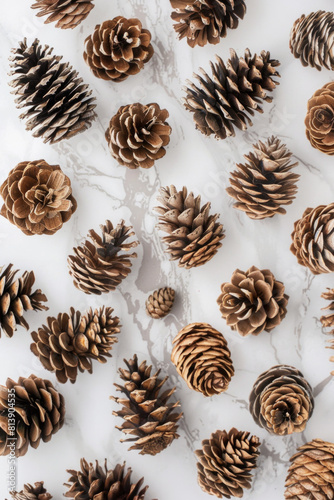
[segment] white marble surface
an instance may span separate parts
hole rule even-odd
[[[332,73],[303,67],[290,53],[288,46],[290,28],[296,18],[315,9],[331,10],[333,0],[247,0],[248,11],[238,30],[229,32],[219,45],[192,49],[184,41],[178,42],[171,23],[169,0],[97,0],[89,17],[74,31],[62,31],[43,23],[30,8],[31,0],[1,1],[0,42],[1,62],[0,183],[18,162],[43,158],[50,163],[59,164],[71,179],[79,208],[70,221],[55,236],[27,237],[4,219],[0,220],[0,264],[13,263],[15,268],[35,271],[36,283],[49,297],[49,311],[27,314],[31,329],[37,329],[48,316],[67,311],[71,305],[83,311],[92,306],[111,305],[124,326],[107,365],[94,364],[94,375],[80,374],[75,385],[57,383],[54,375],[44,370],[29,349],[31,334],[20,328],[11,340],[3,335],[0,341],[0,383],[33,373],[53,381],[66,399],[67,411],[65,426],[51,441],[28,453],[17,461],[17,487],[21,489],[23,483],[43,480],[56,500],[66,491],[62,484],[68,479],[67,468],[78,468],[81,456],[90,461],[108,458],[110,465],[125,459],[133,469],[133,479],[143,476],[150,487],[146,495],[149,500],[202,500],[210,498],[197,486],[195,451],[214,430],[235,427],[257,434],[262,440],[261,455],[251,491],[245,493],[244,499],[282,499],[289,458],[301,443],[317,437],[334,442],[333,409],[334,380],[330,375],[329,351],[325,349],[327,338],[318,322],[324,302],[320,296],[327,286],[334,287],[333,275],[313,276],[299,265],[289,249],[293,223],[308,206],[332,202],[334,197],[334,176],[333,159],[311,148],[305,136],[303,123],[308,99],[314,91],[333,78]],[[98,119],[88,131],[70,140],[51,147],[32,137],[19,119],[7,81],[9,51],[25,36],[32,42],[35,37],[54,47],[54,53],[65,56],[91,86],[97,98]],[[274,103],[264,105],[264,114],[255,117],[253,127],[231,139],[219,142],[196,131],[190,114],[184,110],[180,101],[184,82],[201,66],[207,69],[216,52],[226,60],[231,46],[240,54],[248,47],[253,51],[270,50],[273,57],[281,61],[281,82],[274,94]],[[122,358],[132,356],[134,351],[170,376],[169,383],[176,385],[184,416],[180,426],[180,438],[157,457],[141,456],[120,443],[121,433],[113,427],[120,422],[111,414],[116,405],[109,400]],[[284,140],[300,163],[296,170],[301,175],[297,198],[284,215],[263,221],[252,221],[232,207],[232,201],[225,192],[230,172],[257,139],[265,139],[271,133]],[[186,185],[206,201],[211,200],[213,210],[220,213],[227,234],[219,253],[204,267],[187,271],[170,263],[155,229],[156,218],[153,209],[159,185]],[[75,289],[68,274],[66,260],[71,249],[93,228],[97,228],[107,217],[117,224],[120,217],[133,224],[141,244],[130,275],[115,292],[101,297],[87,296]],[[286,286],[290,298],[287,317],[272,333],[243,339],[229,329],[221,317],[216,303],[221,283],[229,280],[235,268],[247,269],[252,265],[270,269]],[[292,364],[301,370],[314,389],[315,411],[304,433],[283,438],[271,436],[253,422],[247,403],[252,384],[261,372],[277,363]],[[83,41],[96,24],[121,14],[128,17],[137,16],[152,33],[155,55],[140,74],[120,84],[108,83],[94,78],[82,59]],[[146,104],[154,100],[169,110],[173,131],[167,153],[152,169],[131,171],[118,165],[110,156],[104,137],[106,125],[119,106],[138,101]],[[227,393],[208,399],[189,389],[170,363],[171,343],[179,329],[192,321],[208,322],[223,333],[228,341],[236,371]],[[152,321],[145,315],[144,304],[149,291],[167,284],[176,288],[177,298],[173,312],[163,321]],[[0,497],[8,497],[6,485],[7,462],[4,456],[0,461]]]

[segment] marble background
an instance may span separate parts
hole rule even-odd
[[[60,385],[53,374],[45,371],[30,351],[30,334],[20,328],[11,340],[3,335],[0,341],[0,383],[33,373],[51,380],[66,398],[67,412],[65,426],[51,441],[28,453],[17,461],[17,487],[21,490],[23,483],[43,480],[55,499],[62,496],[68,468],[78,469],[81,456],[90,461],[108,459],[111,466],[124,459],[133,469],[133,480],[144,476],[149,488],[146,498],[196,500],[210,498],[197,486],[194,450],[217,429],[237,428],[258,435],[262,441],[261,454],[251,490],[243,498],[278,500],[282,498],[289,458],[302,443],[317,437],[334,442],[333,413],[333,381],[326,342],[319,320],[325,301],[319,297],[326,287],[334,287],[333,275],[314,276],[299,265],[289,249],[294,221],[300,217],[306,207],[332,202],[334,197],[334,176],[333,159],[311,148],[303,132],[307,101],[316,90],[333,78],[332,73],[303,67],[290,53],[288,43],[291,25],[302,14],[316,9],[331,10],[333,0],[247,0],[247,14],[237,30],[229,32],[219,45],[190,49],[184,40],[178,41],[172,27],[169,0],[95,0],[95,7],[85,21],[73,31],[61,31],[37,18],[30,8],[31,0],[2,1],[0,32],[1,71],[0,88],[0,183],[18,162],[43,158],[50,163],[59,164],[71,180],[79,208],[70,221],[55,236],[27,237],[4,219],[0,220],[0,244],[1,266],[12,262],[15,268],[35,271],[36,283],[49,298],[49,311],[27,314],[31,330],[38,328],[48,316],[67,311],[72,306],[82,311],[105,304],[114,308],[123,326],[111,358],[106,365],[94,364],[94,375],[80,374],[75,385]],[[31,43],[35,37],[54,47],[54,53],[69,61],[92,88],[97,99],[98,118],[87,132],[54,146],[46,145],[26,132],[8,85],[8,54],[25,35]],[[195,130],[191,115],[181,106],[182,86],[200,66],[206,69],[216,53],[226,60],[231,46],[241,55],[247,46],[253,53],[266,49],[281,62],[281,80],[272,104],[264,104],[264,114],[255,117],[253,128],[221,142],[205,137]],[[116,404],[108,399],[114,392],[113,383],[118,381],[117,368],[135,352],[168,375],[170,384],[177,386],[176,396],[181,401],[184,417],[180,425],[180,438],[157,457],[141,456],[118,441],[122,435],[114,426],[121,423],[111,414]],[[272,134],[279,136],[289,147],[299,162],[296,172],[301,175],[297,198],[284,215],[263,221],[253,221],[235,209],[225,191],[230,173],[255,142]],[[219,213],[226,232],[223,246],[211,261],[198,269],[184,270],[168,260],[155,227],[156,217],[153,212],[159,187],[171,184],[180,188],[184,185],[212,203],[212,210]],[[133,225],[141,244],[130,275],[115,292],[101,297],[87,296],[75,289],[68,274],[66,260],[74,245],[78,244],[91,228],[96,228],[108,218],[117,223],[121,217]],[[270,269],[285,285],[290,298],[287,317],[272,333],[243,339],[229,329],[221,317],[216,303],[221,283],[228,281],[236,267],[246,271],[252,265]],[[259,373],[278,363],[292,364],[301,370],[314,389],[315,411],[304,433],[282,438],[271,436],[254,423],[248,409],[248,395]],[[140,74],[120,84],[108,83],[94,78],[82,58],[84,40],[96,24],[121,14],[128,17],[137,16],[152,33],[155,55]],[[103,134],[109,121],[119,106],[139,101],[145,104],[155,101],[169,110],[173,131],[167,153],[152,169],[131,171],[121,166],[110,156]],[[236,372],[226,393],[207,399],[187,387],[170,362],[172,340],[180,328],[193,321],[207,322],[224,334],[229,344]],[[145,315],[145,299],[152,290],[165,285],[175,287],[178,296],[172,312],[165,320],[155,321]],[[7,459],[0,459],[0,497],[8,498],[6,482]]]

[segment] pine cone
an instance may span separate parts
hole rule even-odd
[[[113,415],[124,418],[122,426],[117,428],[130,437],[120,441],[134,443],[128,450],[140,450],[141,455],[155,455],[169,446],[179,436],[177,433],[178,421],[183,415],[175,409],[180,406],[179,402],[173,403],[168,401],[177,388],[167,389],[161,393],[161,389],[169,377],[159,378],[160,370],[151,376],[152,366],[147,366],[146,361],[138,364],[137,354],[132,359],[124,361],[128,369],[119,369],[121,379],[125,381],[124,386],[114,384],[117,389],[125,395],[122,399],[111,395],[111,399],[122,406],[121,411],[113,411]]]
[[[298,263],[308,268],[314,274],[328,273],[334,271],[334,242],[333,238],[334,230],[334,203],[327,205],[321,205],[313,209],[307,208],[304,212],[302,218],[294,223],[294,230],[291,236],[293,241],[290,248],[291,252],[297,257]]]
[[[12,271],[13,264],[9,264],[6,268],[0,266],[0,338],[2,329],[8,337],[12,337],[18,325],[25,327],[28,331],[29,325],[24,317],[25,311],[32,310],[37,311],[46,310],[49,308],[41,303],[47,301],[46,297],[39,288],[32,293],[32,287],[35,281],[34,271],[25,271],[21,278],[14,279],[17,271]]]
[[[84,59],[95,76],[104,80],[111,80],[115,82],[119,82],[123,81],[131,75],[136,75],[153,56],[154,50],[151,44],[151,34],[149,30],[143,29],[140,20],[135,18],[127,19],[121,16],[117,16],[112,21],[106,21],[95,27],[94,33],[86,38],[85,43]]]
[[[317,149],[329,155],[334,155],[334,82],[329,82],[320,89],[316,91],[312,97],[308,102],[307,113],[305,120],[306,130],[306,135],[312,146]]]
[[[10,492],[11,496],[12,496],[13,500],[50,500],[53,498],[47,491],[44,487],[44,481],[40,482],[36,482],[34,486],[29,484],[25,484],[21,492]]]
[[[269,52],[263,51],[258,55],[252,56],[248,48],[245,53],[244,58],[239,58],[235,51],[231,49],[230,58],[226,64],[216,55],[217,64],[210,62],[212,73],[212,79],[203,69],[199,69],[203,76],[195,74],[195,78],[200,82],[198,86],[187,80],[188,87],[183,88],[187,95],[183,100],[185,108],[193,113],[193,119],[198,130],[206,136],[214,134],[217,139],[224,139],[230,136],[235,136],[235,127],[245,131],[252,123],[250,116],[254,116],[254,109],[262,114],[263,110],[260,105],[262,101],[271,102],[272,98],[266,93],[273,91],[279,83],[272,78],[280,76],[276,69],[280,64],[277,60],[271,59]]]
[[[146,311],[148,315],[155,319],[160,319],[166,316],[170,311],[173,306],[175,294],[175,292],[172,288],[168,287],[164,287],[154,291],[148,298],[146,302]]]
[[[292,366],[284,365],[277,365],[268,370],[260,375],[256,381],[251,392],[249,400],[250,406],[250,411],[256,423],[267,430],[270,434],[285,435],[295,432],[302,432],[313,412],[314,402],[311,387],[304,378],[301,372]]]
[[[296,500],[329,500],[334,498],[334,444],[319,439],[315,439],[298,448],[297,453],[290,458],[291,465],[290,465],[286,481],[285,499]]]
[[[210,201],[201,207],[201,196],[195,198],[192,192],[188,193],[187,188],[183,187],[181,191],[177,191],[176,187],[172,185],[171,186],[160,189],[160,196],[156,199],[163,205],[155,208],[155,211],[159,213],[159,223],[156,227],[169,234],[162,239],[167,245],[167,251],[171,256],[171,260],[179,260],[179,266],[189,269],[193,267],[201,266],[211,259],[222,245],[220,241],[225,237],[222,224],[217,221],[219,214],[209,215],[211,205]]]
[[[96,106],[88,86],[83,84],[76,71],[67,63],[61,63],[62,56],[52,56],[53,49],[46,45],[42,47],[37,38],[29,48],[25,39],[20,44],[18,49],[12,49],[14,54],[10,59],[13,70],[10,74],[15,78],[9,83],[14,89],[12,93],[16,95],[15,103],[18,109],[25,107],[29,108],[26,112],[20,115],[20,119],[27,119],[26,130],[35,130],[33,137],[42,137],[45,143],[49,142],[52,144],[71,137],[89,128],[96,117],[94,110]]]
[[[329,289],[328,287],[328,291],[323,293],[321,296],[323,298],[330,301],[329,305],[322,309],[330,311],[330,313],[325,315],[321,316],[320,320],[324,328],[332,328],[328,333],[334,336],[334,313],[331,311],[334,311],[334,289]],[[329,341],[329,347],[327,348],[334,349],[334,338]],[[330,356],[330,362],[334,362],[334,356]],[[334,369],[331,373],[334,377]]]
[[[238,27],[239,19],[243,19],[246,12],[246,6],[244,0],[170,0],[173,9],[175,9],[171,16],[176,23],[174,28],[180,39],[186,37],[188,45],[192,47],[198,45],[202,47],[208,43],[213,44],[218,44],[221,38],[225,38],[227,34],[227,29],[235,29]]]
[[[25,235],[44,234],[51,235],[61,229],[64,223],[68,221],[77,208],[77,204],[72,192],[70,179],[63,173],[59,165],[50,165],[43,160],[21,162],[15,168],[11,170],[6,180],[0,188],[0,193],[4,200],[4,204],[1,209],[1,215],[19,228]]]
[[[334,61],[333,44],[332,40],[334,32],[334,17],[333,12],[318,11],[313,12],[306,16],[303,14],[300,18],[296,20],[291,31],[289,45],[291,51],[295,58],[300,58],[302,65],[314,67],[320,71],[323,67],[330,70],[334,70]]]
[[[138,241],[127,242],[126,240],[133,235],[132,226],[125,226],[124,219],[114,228],[111,222],[108,219],[105,224],[100,226],[102,233],[102,237],[97,234],[93,229],[88,232],[88,236],[92,241],[86,240],[83,245],[73,249],[75,254],[68,257],[69,273],[73,278],[74,286],[87,294],[93,294],[100,295],[114,290],[131,271],[131,263],[130,259],[137,257],[136,253],[129,254],[130,249],[139,245]]]
[[[111,357],[110,351],[117,340],[116,334],[120,332],[118,317],[112,317],[113,308],[102,308],[93,312],[92,308],[83,315],[71,307],[70,314],[60,313],[57,318],[53,317],[47,317],[47,326],[44,325],[36,331],[31,332],[32,339],[31,350],[40,360],[44,367],[48,370],[55,373],[59,382],[66,383],[69,378],[73,384],[76,380],[78,371],[83,372],[87,370],[92,373],[92,360],[97,360],[102,363],[107,362],[106,357]]]
[[[234,373],[234,369],[227,343],[223,335],[207,323],[192,323],[183,328],[172,341],[174,345],[171,356],[171,360],[174,364],[177,371],[187,383],[188,387],[208,397],[226,391]]]
[[[253,146],[254,152],[244,156],[247,161],[246,164],[237,164],[237,170],[231,173],[230,183],[232,187],[227,187],[226,192],[238,202],[234,204],[234,207],[243,211],[252,219],[262,219],[272,217],[276,214],[285,214],[286,210],[280,205],[287,205],[291,204],[297,191],[297,187],[295,183],[300,176],[289,171],[299,163],[291,163],[290,160],[292,154],[287,148],[278,138],[273,136],[264,143],[260,141]]]
[[[0,456],[8,455],[11,451],[12,446],[15,450],[15,456],[20,457],[27,453],[29,445],[36,449],[39,445],[41,439],[44,443],[50,441],[53,435],[63,426],[65,413],[65,405],[63,396],[57,392],[50,381],[41,379],[34,375],[30,375],[28,378],[20,377],[17,383],[8,377],[6,382],[6,386],[0,386]]]
[[[56,22],[55,27],[65,29],[72,29],[79,25],[88,15],[94,6],[91,0],[36,0],[36,3],[31,6],[32,9],[38,9],[41,11],[37,13],[37,17],[48,16],[44,23]]]
[[[256,469],[256,462],[259,455],[258,447],[260,446],[259,438],[255,436],[250,436],[250,432],[245,432],[232,428],[229,432],[217,430],[209,439],[202,441],[202,449],[194,451],[199,461],[197,462],[198,477],[198,483],[204,492],[221,498],[242,497],[244,488],[250,489],[252,480],[251,473],[252,469]]]
[[[260,271],[257,267],[253,266],[245,272],[238,269],[232,274],[231,283],[223,283],[221,286],[221,294],[217,300],[222,316],[226,321],[232,330],[237,330],[240,335],[245,336],[252,334],[257,335],[263,331],[269,332],[281,323],[285,316],[287,311],[286,307],[288,302],[289,296],[284,293],[285,288],[282,282],[276,280],[271,271],[266,269]]]
[[[120,107],[117,113],[111,119],[108,128],[105,133],[105,137],[108,143],[111,154],[120,164],[132,169],[140,167],[145,168],[151,168],[154,164],[155,160],[162,158],[166,152],[164,146],[168,145],[170,140],[171,128],[165,120],[168,118],[169,114],[165,108],[161,110],[158,104],[154,103],[143,105],[139,103],[129,105]]]

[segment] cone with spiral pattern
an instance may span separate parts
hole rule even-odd
[[[164,317],[169,313],[173,306],[175,296],[175,292],[172,288],[168,287],[164,287],[154,291],[148,298],[146,302],[146,311],[148,315],[155,319],[160,319]]]
[[[67,29],[72,29],[79,25],[88,15],[94,6],[93,1],[91,0],[38,0],[30,7],[33,9],[38,9],[37,17],[48,16],[44,23],[49,23],[56,22],[55,26],[58,28]]]
[[[33,486],[29,484],[25,484],[22,491],[18,492],[15,491],[11,493],[12,500],[51,500],[53,497],[47,491],[44,487],[44,481],[40,482],[36,482]]]
[[[334,155],[334,82],[331,81],[315,92],[311,99],[309,99],[307,107],[307,112],[305,120],[306,131],[306,135],[312,146],[320,151],[329,155]]]
[[[320,296],[325,299],[330,301],[329,305],[323,309],[329,313],[321,316],[320,320],[322,324],[323,328],[325,328],[329,334],[333,336],[333,338],[328,341],[328,348],[334,349],[334,313],[333,314],[334,308],[334,289],[329,289],[328,287],[327,291]],[[334,362],[334,356],[330,356],[330,362]],[[334,369],[331,373],[334,377]]]

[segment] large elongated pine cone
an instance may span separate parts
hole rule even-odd
[[[148,298],[146,302],[146,311],[148,315],[155,319],[160,319],[166,316],[170,311],[173,306],[175,294],[175,292],[172,288],[168,287],[164,287],[154,291]]]
[[[292,173],[291,169],[296,166],[299,162],[293,163],[290,161],[292,154],[285,145],[277,138],[272,136],[264,143],[260,141],[253,145],[254,151],[244,156],[247,161],[245,164],[237,164],[237,169],[231,175],[230,182],[231,186],[226,189],[227,193],[236,200],[234,207],[245,212],[252,219],[262,219],[272,217],[277,214],[285,214],[286,210],[281,206],[291,204],[295,197],[297,190],[296,182],[300,176]]]
[[[15,500],[51,500],[53,497],[47,491],[44,487],[44,481],[40,482],[36,482],[33,486],[29,484],[25,484],[21,492],[11,492],[12,499]]]
[[[234,368],[227,342],[223,335],[207,323],[192,323],[181,329],[173,341],[174,346],[171,355],[171,359],[175,366],[177,371],[187,383],[188,387],[199,392],[208,397],[226,391],[234,373]]]
[[[244,272],[237,269],[233,274],[230,283],[223,283],[221,286],[221,294],[217,300],[222,316],[226,321],[232,330],[237,330],[240,335],[245,336],[252,334],[257,335],[263,331],[269,332],[282,322],[286,314],[289,296],[284,293],[285,288],[282,282],[276,280],[271,271],[267,269],[261,270],[254,266]]]
[[[329,342],[328,348],[334,349],[334,313],[333,314],[334,308],[334,289],[329,289],[328,287],[327,292],[322,293],[321,297],[325,299],[330,301],[329,305],[322,309],[329,311],[329,313],[321,316],[320,320],[323,327],[327,329],[330,328],[331,330],[327,332],[333,336],[333,337]],[[330,361],[334,363],[334,355],[330,357]],[[331,373],[334,377],[334,369]]]
[[[62,171],[59,165],[50,165],[44,160],[25,161],[18,164],[15,168],[11,170],[6,180],[0,188],[0,193],[4,200],[1,210],[1,214],[20,229],[27,235],[44,234],[51,235],[58,231],[71,217],[77,207],[76,201],[72,194],[71,181]]]
[[[255,382],[249,398],[250,407],[250,411],[256,423],[272,434],[285,435],[295,432],[302,432],[313,412],[314,404],[312,389],[299,370],[291,366],[285,365],[277,365],[262,373]]]
[[[212,78],[204,70],[200,69],[201,75],[194,74],[200,85],[187,81],[188,86],[184,88],[186,96],[183,100],[185,108],[193,113],[193,119],[198,130],[206,136],[214,134],[217,139],[224,139],[230,136],[235,136],[235,128],[246,130],[252,123],[250,116],[254,115],[256,111],[263,113],[261,105],[263,101],[271,102],[273,98],[267,94],[274,90],[279,83],[274,78],[280,76],[276,68],[280,65],[279,61],[270,58],[270,52],[263,51],[258,55],[251,56],[250,49],[246,49],[244,57],[238,57],[235,51],[231,49],[230,58],[225,65],[221,58],[216,56],[217,63],[210,62]]]
[[[174,28],[180,39],[186,37],[189,46],[194,47],[197,45],[202,47],[208,43],[213,44],[219,43],[220,39],[226,37],[228,29],[236,29],[239,23],[239,19],[243,19],[246,12],[246,5],[244,0],[170,0],[172,8],[176,10],[172,12],[171,18],[175,21]]]
[[[71,28],[72,29],[79,25],[88,15],[94,6],[93,1],[91,0],[36,0],[36,2],[30,7],[34,9],[40,9],[36,17],[48,16],[44,23],[56,22],[55,27],[65,29]]]
[[[18,457],[25,455],[30,447],[37,448],[41,441],[46,442],[50,441],[53,435],[63,426],[65,413],[65,404],[63,396],[56,390],[51,382],[40,378],[31,374],[28,378],[20,377],[17,383],[8,377],[6,382],[6,386],[0,386],[0,455],[8,455],[11,450],[10,445],[15,444],[15,456]]]
[[[334,271],[334,203],[327,205],[320,205],[313,209],[308,207],[304,212],[302,218],[294,223],[294,229],[291,235],[292,239],[292,243],[290,249],[293,254],[297,257],[298,263],[310,269],[313,274],[329,273]]]
[[[62,56],[52,55],[53,49],[46,45],[42,47],[37,38],[29,47],[25,38],[17,49],[13,49],[13,55],[10,59],[12,68],[11,74],[15,78],[9,83],[13,88],[12,93],[17,96],[15,100],[17,108],[29,108],[19,117],[26,120],[26,130],[34,130],[33,136],[43,138],[45,143],[56,143],[63,139],[67,139],[89,128],[96,115],[94,110],[96,106],[88,86],[84,84],[76,71],[67,63],[61,62]]]
[[[199,195],[195,198],[192,192],[188,193],[187,187],[183,187],[181,191],[177,191],[176,187],[172,185],[171,186],[160,189],[160,196],[156,199],[162,204],[154,210],[159,213],[159,223],[156,227],[169,234],[161,239],[167,244],[166,252],[170,254],[172,260],[179,260],[179,266],[187,268],[197,267],[204,264],[214,256],[222,245],[221,241],[224,237],[223,225],[217,221],[219,214],[209,215],[211,205],[210,201],[201,207],[201,198]]]
[[[293,455],[290,459],[291,464],[289,468],[286,480],[285,499],[294,500],[327,500],[334,499],[334,444],[320,439],[313,439],[313,440],[298,448],[297,453]]]
[[[306,119],[305,117],[306,135],[307,137],[313,147],[329,155],[334,155],[334,82],[331,81],[315,92],[311,99],[308,100]]]
[[[131,258],[137,257],[136,253],[129,253],[130,249],[139,245],[139,241],[127,241],[134,233],[131,226],[126,226],[123,219],[115,228],[108,219],[104,225],[100,225],[102,236],[100,236],[93,230],[88,231],[88,236],[92,241],[86,240],[83,245],[74,248],[74,255],[68,256],[69,273],[73,278],[73,282],[76,287],[87,294],[94,294],[98,295],[114,290],[131,271]]]
[[[112,20],[105,21],[101,25],[97,25],[92,35],[88,36],[85,41],[85,50],[83,55],[85,61],[95,76],[104,80],[111,80],[115,82],[119,82],[123,81],[131,75],[136,75],[153,56],[154,50],[151,44],[151,34],[149,30],[143,29],[140,20],[136,18],[127,19],[121,16],[117,16]]]
[[[86,369],[91,374],[93,370],[92,360],[96,360],[102,363],[106,363],[113,345],[117,340],[116,334],[120,333],[119,318],[111,316],[114,310],[110,307],[102,307],[93,311],[91,307],[84,315],[72,307],[69,314],[60,312],[57,317],[47,317],[47,324],[35,331],[31,332],[32,339],[31,350],[40,360],[44,367],[48,370],[55,373],[59,382],[64,383],[69,379],[73,384],[76,380],[79,371],[83,373]]]
[[[160,370],[151,375],[152,367],[147,365],[145,361],[138,363],[137,354],[132,359],[128,360],[123,359],[128,369],[119,369],[120,376],[125,385],[114,384],[118,391],[122,392],[123,397],[110,397],[118,404],[122,405],[122,409],[118,411],[113,411],[113,415],[121,417],[125,420],[121,427],[115,427],[130,437],[120,441],[133,443],[129,450],[139,450],[141,454],[155,455],[163,450],[179,437],[177,433],[178,421],[183,415],[178,410],[179,402],[170,402],[170,398],[174,393],[176,388],[161,390],[169,377],[159,378]]]
[[[229,432],[217,430],[210,438],[202,441],[202,449],[195,451],[198,461],[197,465],[198,477],[198,482],[203,491],[209,494],[214,495],[220,498],[243,497],[243,489],[250,489],[252,480],[251,471],[256,468],[256,464],[259,453],[258,448],[260,444],[259,438],[255,436],[250,436],[250,432],[245,432],[232,428]]]
[[[24,317],[25,312],[29,310],[39,311],[49,309],[42,303],[47,301],[46,297],[39,288],[32,292],[33,285],[35,281],[34,271],[25,271],[21,278],[14,278],[18,271],[12,269],[13,264],[9,264],[6,268],[0,266],[0,338],[2,329],[8,337],[12,337],[18,325],[25,327],[28,331],[29,325]]]

